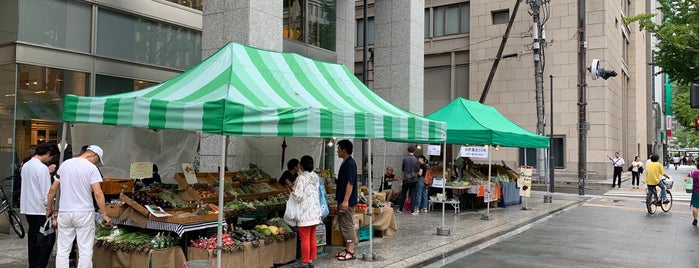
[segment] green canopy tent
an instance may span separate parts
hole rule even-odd
[[[478,102],[461,98],[458,98],[431,114],[426,116],[426,118],[439,121],[447,122],[447,144],[454,144],[485,145],[498,145],[504,147],[539,148],[549,148],[549,138],[532,133],[514,123],[498,112],[494,107],[482,104]]]
[[[88,123],[162,129],[187,130],[221,135],[224,140],[226,136],[258,136],[381,139],[410,142],[441,143],[446,139],[446,124],[417,116],[391,104],[377,95],[363,84],[343,65],[317,61],[295,54],[263,50],[235,43],[229,43],[211,56],[187,71],[163,83],[137,91],[106,96],[88,97],[69,95],[65,97],[62,118],[64,122]],[[223,207],[223,185],[220,184],[219,207]],[[225,147],[222,147],[220,166],[225,166]],[[221,246],[221,225],[219,224],[217,245]],[[217,260],[220,266],[220,251]],[[222,178],[224,170],[220,169]]]
[[[429,119],[446,122],[447,124],[447,144],[482,145],[510,147],[535,148],[549,148],[549,138],[532,133],[514,123],[501,114],[493,107],[459,97],[450,103],[439,109],[433,113],[426,116]],[[492,154],[489,150],[488,155],[490,168],[492,158]],[[489,167],[488,178],[490,184],[491,172]],[[487,212],[489,214],[489,202]],[[446,191],[443,186],[443,193]],[[444,214],[443,216],[443,226],[444,224]]]

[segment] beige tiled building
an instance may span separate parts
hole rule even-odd
[[[637,25],[625,26],[621,17],[650,12],[646,1],[614,0],[587,0],[586,15],[587,65],[594,59],[599,59],[602,67],[615,70],[619,75],[608,80],[587,78],[587,119],[589,123],[587,161],[590,179],[611,178],[612,168],[607,157],[618,150],[629,164],[637,154],[645,160],[652,144],[650,118],[651,97],[650,68],[650,40],[646,32],[639,32]],[[423,111],[426,116],[457,97],[476,100],[480,98],[516,1],[508,0],[425,0],[424,5],[425,10],[424,31],[424,94]],[[546,43],[544,50],[544,93],[546,120],[546,135],[550,135],[550,92],[553,85],[554,155],[557,177],[577,178],[578,152],[578,11],[578,0],[560,0],[545,4],[541,10],[541,18],[544,23]],[[503,54],[510,56],[501,60],[485,102],[495,107],[512,121],[533,132],[537,126],[533,53],[532,18],[527,0],[521,2]],[[362,1],[356,1],[356,8],[358,47],[355,56],[355,71],[362,75]],[[496,152],[493,159],[504,160],[513,166],[524,163],[524,149],[508,148]],[[373,17],[383,16],[374,9],[373,1],[369,1],[367,41],[370,48],[382,35],[373,33]],[[529,150],[527,163],[536,164],[534,150]],[[370,84],[373,77],[371,61],[368,69]]]

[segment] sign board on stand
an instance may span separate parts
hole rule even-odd
[[[520,189],[520,196],[525,197],[530,197],[531,189],[531,180],[533,172],[533,168],[531,167],[521,167],[520,170],[520,176],[518,180],[517,181],[517,185]]]
[[[481,158],[488,158],[488,147],[480,146],[461,146],[460,151],[460,157]]]

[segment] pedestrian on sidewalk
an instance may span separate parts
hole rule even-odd
[[[56,177],[48,193],[46,216],[54,214],[56,192],[61,189],[61,196],[59,202],[57,238],[58,242],[56,257],[56,267],[60,268],[69,267],[69,255],[73,242],[76,237],[79,250],[79,260],[78,267],[92,267],[92,260],[95,230],[95,210],[91,196],[93,195],[101,212],[105,225],[110,226],[112,219],[106,214],[104,193],[101,188],[102,177],[96,165],[99,163],[103,165],[103,150],[95,145],[90,145],[85,152],[78,157],[64,161],[57,172]]]
[[[691,209],[693,217],[692,225],[697,227],[697,222],[699,211],[699,162],[698,162],[695,170],[691,171],[684,179],[686,183],[689,179],[693,179],[693,187],[691,197]]]
[[[640,173],[642,172],[643,164],[640,160],[640,156],[635,156],[633,163],[632,161],[632,166],[631,170],[632,174],[632,188],[634,189],[638,189],[640,184]]]
[[[417,204],[416,195],[417,182],[419,178],[418,174],[419,168],[419,163],[417,159],[414,154],[416,148],[410,145],[407,150],[408,154],[403,158],[402,163],[403,184],[401,196],[401,200],[399,202],[399,211],[403,211],[405,200],[409,195],[411,201],[412,215],[417,215],[418,214],[417,210],[415,206]]]
[[[673,160],[673,164],[676,171],[677,170],[679,163],[680,165],[680,160],[679,155],[675,155],[672,159]]]
[[[322,214],[319,201],[319,179],[317,174],[313,170],[314,163],[312,156],[304,155],[300,161],[300,171],[293,185],[293,190],[288,198],[300,204],[299,209],[298,232],[301,245],[302,268],[314,267],[313,261],[317,259],[317,255],[316,226],[321,223]]]
[[[335,255],[337,259],[341,261],[352,260],[356,258],[355,241],[357,241],[353,218],[355,207],[358,202],[357,193],[357,168],[356,161],[352,158],[353,146],[350,140],[340,140],[337,144],[337,156],[343,160],[337,175],[336,201],[338,201],[338,221],[340,230],[344,239],[346,248]]]
[[[614,159],[608,157],[612,162],[613,168],[614,168],[612,188],[616,185],[617,185],[617,188],[621,188],[621,175],[623,171],[623,167],[625,163],[624,159],[621,157],[619,152],[615,152],[615,158],[612,158]],[[618,183],[617,184],[617,179],[618,179]]]
[[[428,205],[427,190],[427,186],[424,182],[424,178],[427,170],[426,159],[424,155],[420,155],[418,158],[419,165],[417,186],[416,189],[416,196],[413,211],[419,212],[426,213]]]
[[[34,155],[24,163],[21,169],[21,176],[22,184],[20,196],[20,213],[25,214],[29,227],[27,233],[27,241],[29,268],[42,267],[47,267],[48,263],[54,244],[54,238],[55,234],[49,234],[47,237],[40,233],[41,226],[47,221],[46,210],[46,202],[51,183],[50,171],[47,165],[54,156],[59,154],[59,147],[54,143],[42,143],[34,148]],[[40,239],[40,235],[48,239]]]

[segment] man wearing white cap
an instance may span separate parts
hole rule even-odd
[[[58,229],[56,263],[56,268],[69,267],[69,255],[73,241],[77,238],[77,242],[80,254],[78,267],[83,268],[92,267],[92,257],[95,231],[94,208],[91,196],[93,193],[106,225],[111,225],[111,219],[105,212],[105,198],[100,185],[102,178],[100,173],[96,166],[98,162],[103,165],[103,151],[99,146],[90,145],[85,152],[78,157],[66,160],[60,167],[49,191],[47,203],[47,216],[54,212],[54,199],[59,188],[61,192],[58,215]]]

